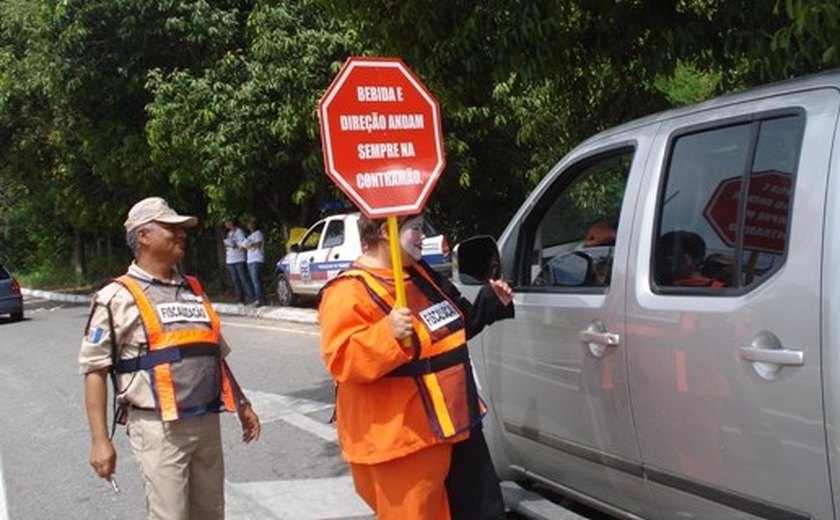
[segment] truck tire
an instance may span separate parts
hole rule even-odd
[[[276,293],[279,306],[290,306],[294,304],[296,300],[296,297],[285,275],[277,275]]]

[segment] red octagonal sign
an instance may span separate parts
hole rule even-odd
[[[349,58],[320,101],[319,114],[326,172],[345,194],[367,215],[372,218],[420,212],[444,168],[445,162],[439,108],[434,98],[401,60],[385,58]]]
[[[791,190],[791,177],[789,173],[772,170],[751,173],[748,189],[743,228],[743,244],[745,249],[780,254],[784,252],[787,241],[788,218]],[[734,247],[738,226],[737,220],[741,194],[741,176],[722,179],[709,201],[704,211],[704,216],[726,246]]]

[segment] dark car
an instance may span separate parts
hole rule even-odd
[[[23,302],[20,286],[16,279],[8,272],[2,264],[0,264],[0,315],[9,314],[12,321],[18,321],[22,320],[24,315]]]

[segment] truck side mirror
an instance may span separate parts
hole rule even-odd
[[[501,273],[500,255],[495,239],[488,235],[479,235],[467,239],[459,243],[453,250],[453,274],[455,279],[466,285],[480,285],[491,279],[496,279],[500,277]]]

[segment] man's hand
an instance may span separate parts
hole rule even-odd
[[[90,464],[99,477],[104,478],[109,478],[115,472],[116,462],[116,452],[111,441],[106,439],[92,444],[89,459]]]
[[[246,403],[239,406],[237,412],[243,430],[242,441],[248,443],[256,440],[260,437],[261,428],[258,416],[249,403]]]
[[[393,334],[396,339],[401,341],[411,336],[413,330],[412,325],[411,311],[407,308],[403,307],[392,309],[388,317],[390,326]]]
[[[506,306],[510,304],[513,298],[513,292],[511,288],[508,283],[503,280],[498,279],[496,280],[490,280],[489,284],[493,289],[495,293],[503,305]]]
[[[114,473],[116,464],[116,452],[108,434],[106,405],[107,401],[107,382],[108,372],[107,367],[86,373],[84,381],[85,389],[85,406],[88,418],[91,436],[91,449],[89,457],[89,462],[99,477],[107,478]]]

